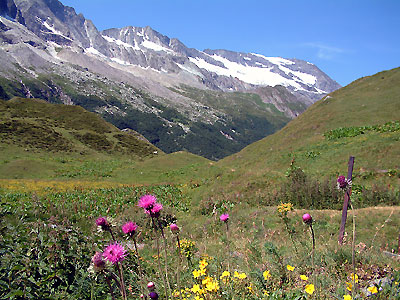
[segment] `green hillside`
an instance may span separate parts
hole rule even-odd
[[[369,77],[362,78],[341,89],[337,90],[316,103],[278,132],[246,147],[241,151],[218,162],[218,166],[232,171],[224,173],[211,189],[216,190],[242,192],[250,198],[262,199],[265,194],[278,189],[276,184],[285,180],[285,173],[294,159],[294,166],[302,169],[306,174],[316,178],[334,178],[339,174],[346,174],[349,156],[355,156],[354,182],[359,184],[366,185],[385,183],[395,187],[399,187],[400,161],[400,67],[389,71],[385,71]]]

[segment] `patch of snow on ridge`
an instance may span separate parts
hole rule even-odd
[[[72,41],[72,39],[66,36],[61,32],[57,30],[52,26],[51,26],[46,22],[48,21],[46,21],[42,23],[44,26],[54,34],[59,35],[67,39]]]
[[[116,39],[113,38],[108,36],[102,35],[102,36],[106,41],[110,43],[114,43],[120,46],[124,46],[126,48],[132,48],[136,50],[140,50],[140,49],[135,42],[135,46],[129,44],[120,40]]]
[[[172,50],[157,44],[148,40],[145,40],[140,44],[146,48],[156,51],[163,51],[169,53],[175,53]]]
[[[288,86],[292,86],[296,89],[301,90],[301,86],[295,81],[290,79],[285,78],[278,74],[271,71],[272,68],[262,68],[258,67],[246,66],[230,61],[227,59],[214,54],[212,58],[223,63],[226,68],[221,67],[211,64],[207,62],[203,59],[197,57],[195,58],[189,57],[190,61],[196,64],[200,68],[206,69],[208,71],[213,72],[219,75],[230,77],[236,77],[242,81],[248,83],[256,85],[261,85],[274,86],[279,85]]]
[[[111,60],[119,64],[124,65],[133,65],[131,64],[130,63],[114,57],[115,58],[111,58]]]
[[[92,47],[88,48],[86,48],[85,51],[87,53],[93,54],[99,56],[103,58],[106,58],[106,56],[99,52],[99,51]]]
[[[254,53],[251,53],[251,54],[269,61],[274,64],[279,65],[283,64],[287,65],[291,65],[296,63],[295,62],[279,57],[266,57],[266,56]]]
[[[317,81],[317,78],[314,76],[310,74],[304,73],[299,71],[295,71],[281,65],[278,67],[288,75],[291,74],[297,77],[301,82],[310,86],[315,85]]]

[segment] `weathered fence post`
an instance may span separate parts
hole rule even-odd
[[[343,244],[343,240],[345,231],[345,226],[347,218],[347,212],[350,199],[351,191],[351,187],[345,191],[344,201],[343,205],[341,222],[339,234],[338,242],[341,246]],[[348,164],[348,169],[347,180],[350,181],[352,180],[352,176],[354,161],[354,157],[350,156]]]

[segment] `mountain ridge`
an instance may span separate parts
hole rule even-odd
[[[50,102],[80,105],[103,116],[107,120],[111,120],[122,129],[129,128],[141,132],[154,144],[168,153],[185,149],[212,159],[219,159],[234,152],[281,127],[289,120],[295,117],[317,99],[339,86],[312,64],[299,60],[290,60],[279,58],[268,58],[259,54],[238,53],[226,50],[199,50],[188,48],[176,38],[170,38],[148,27],[135,27],[131,26],[98,31],[93,22],[56,0],[1,0],[2,15],[9,17],[1,18],[0,39],[3,43],[0,49],[0,61],[4,63],[0,68],[0,81],[5,99],[13,96],[42,98]],[[253,138],[245,139],[232,131],[236,126],[229,115],[232,109],[212,97],[228,98],[254,105],[254,100],[263,115],[264,128],[258,127]],[[206,148],[211,149],[217,140],[220,153],[208,154],[186,140],[194,140],[192,136],[208,141]],[[187,86],[198,90],[197,94],[207,95],[207,106],[200,102],[192,93],[179,92]],[[239,117],[241,125],[245,119],[255,120],[260,117],[258,113],[250,113],[246,108]],[[259,84],[268,77],[274,78],[273,86]],[[252,130],[251,121],[243,131]],[[226,96],[221,97],[214,92],[226,92]],[[316,75],[307,74],[306,69],[313,70]],[[239,98],[231,92],[243,93]],[[213,137],[206,137],[211,132]],[[171,118],[172,114],[179,118]],[[138,116],[141,120],[135,121]]]

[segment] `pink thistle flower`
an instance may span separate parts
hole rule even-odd
[[[153,291],[155,289],[155,285],[154,282],[150,282],[147,284],[147,288],[151,291]]]
[[[304,214],[302,218],[304,223],[309,224],[313,223],[312,222],[312,216],[310,214],[306,213],[307,214]]]
[[[170,228],[173,233],[178,233],[180,229],[179,228],[176,224],[172,223],[174,224],[170,224]]]
[[[157,200],[155,196],[147,194],[141,197],[138,203],[138,206],[144,208],[146,212],[146,210],[151,210],[156,203],[156,199]]]
[[[155,203],[151,209],[147,210],[145,210],[145,213],[150,214],[150,216],[157,218],[158,218],[162,209],[163,209],[163,205],[159,203]]]
[[[338,189],[346,191],[347,189],[351,188],[352,182],[352,181],[345,178],[346,177],[342,175],[338,177],[337,182],[337,187]]]
[[[227,222],[229,218],[229,214],[223,214],[220,216],[220,220],[224,222]]]
[[[108,223],[105,217],[99,217],[97,220],[96,218],[96,222],[97,226],[104,226],[108,225]]]
[[[103,253],[103,257],[109,261],[114,264],[124,260],[124,259],[126,255],[126,251],[123,246],[116,242],[113,244],[111,244],[108,246],[107,247]]]
[[[130,221],[128,222],[122,226],[122,231],[130,236],[134,235],[138,227],[136,223]]]
[[[102,230],[108,230],[110,229],[110,225],[107,221],[105,217],[98,217],[100,218],[96,219],[96,225],[100,227],[101,227]]]
[[[92,258],[93,267],[95,272],[97,272],[101,271],[105,269],[105,264],[106,266],[104,259],[103,261],[102,253],[98,252],[96,252],[94,256]]]

